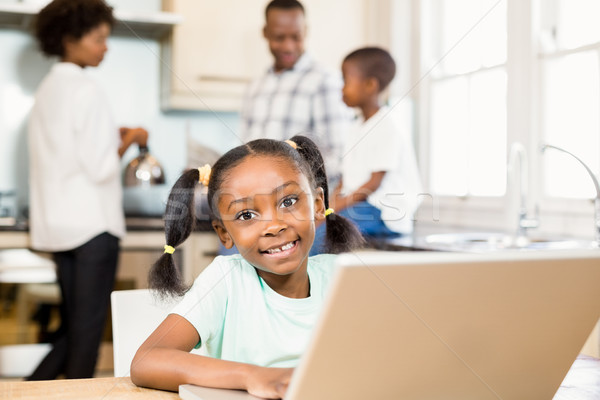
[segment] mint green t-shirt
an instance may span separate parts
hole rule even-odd
[[[304,351],[321,308],[330,281],[333,275],[335,255],[324,254],[309,258],[308,269],[310,284],[310,294],[309,298],[295,299],[282,296],[270,288],[258,275],[254,267],[239,255],[219,256],[200,274],[182,300],[172,311],[188,320],[196,329],[200,337],[201,344],[209,356],[226,360],[248,363],[268,367],[295,367]]]

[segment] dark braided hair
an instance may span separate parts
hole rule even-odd
[[[65,50],[63,45],[63,41],[67,36],[77,40],[102,23],[106,23],[112,28],[115,22],[111,7],[103,0],[53,0],[42,9],[37,15],[34,22],[35,30],[35,36],[43,53],[48,56],[56,56],[63,57]]]
[[[353,250],[364,246],[365,241],[357,227],[349,220],[339,215],[333,213],[326,216],[326,227],[325,252],[335,254]],[[324,194],[325,209],[329,209],[329,190],[327,176],[323,159],[321,153],[315,143],[307,137],[298,135],[290,139],[297,144],[297,150],[307,162],[313,172],[306,176],[314,176],[313,188],[322,187]]]
[[[248,156],[264,156],[280,158],[293,163],[307,178],[313,190],[322,187],[324,194],[325,208],[329,208],[329,191],[326,173],[322,156],[316,144],[305,136],[294,136],[291,140],[297,144],[297,150],[284,141],[268,139],[259,139],[237,147],[224,154],[213,166],[208,186],[208,201],[211,219],[217,221],[221,219],[217,206],[219,189],[231,170],[238,165]],[[177,247],[191,234],[195,220],[194,209],[194,190],[200,175],[197,168],[185,172],[177,181],[170,192],[164,217],[166,242],[168,246]],[[364,239],[355,225],[348,220],[336,214],[331,214],[326,217],[326,233],[325,251],[334,254],[353,250],[364,245]],[[149,275],[149,285],[163,295],[182,295],[189,289],[182,281],[180,273],[174,262],[172,254],[164,253],[151,268]]]

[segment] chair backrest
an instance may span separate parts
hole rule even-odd
[[[174,304],[173,302],[160,301],[154,298],[150,289],[138,289],[134,290],[127,290],[113,291],[111,295],[112,328],[113,338],[114,377],[129,376],[131,362],[138,348],[164,319]]]

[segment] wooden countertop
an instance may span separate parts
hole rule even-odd
[[[0,383],[0,397],[18,400],[35,399],[59,400],[100,399],[104,400],[119,399],[127,400],[134,399],[179,399],[178,393],[143,388],[139,388],[132,383],[129,377],[115,378],[105,378],[84,379],[76,380],[63,380],[28,382],[18,381]],[[553,400],[596,400],[600,398],[600,360],[586,356],[579,356],[573,365],[560,387]]]
[[[103,378],[68,380],[39,381],[23,382],[25,381],[0,383],[0,398],[19,400],[39,399],[54,400],[70,400],[93,399],[103,400],[166,399],[179,399],[178,393],[143,388],[139,388],[132,383],[129,377],[115,378]]]
[[[123,250],[134,249],[144,249],[159,250],[163,248],[164,244],[164,230],[161,226],[156,224],[156,219],[147,218],[145,222],[154,222],[145,226],[140,222],[133,222],[127,228],[126,236],[121,241],[121,247]],[[0,232],[0,249],[5,248],[29,248],[30,244],[29,239],[29,233],[27,229],[18,229],[14,230],[4,227]],[[194,229],[193,234],[207,234],[216,235],[210,222],[198,220]],[[142,217],[136,220],[144,220]]]

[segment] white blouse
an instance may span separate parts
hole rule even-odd
[[[122,193],[118,149],[120,142],[118,130],[112,118],[107,99],[96,83],[77,65],[70,63],[57,63],[43,80],[36,94],[35,103],[30,116],[28,130],[30,166],[30,234],[32,247],[39,250],[60,251],[76,248],[101,233],[108,232],[117,237],[125,236],[125,227],[122,203]]]

